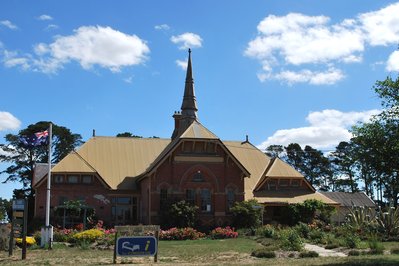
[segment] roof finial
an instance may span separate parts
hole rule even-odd
[[[191,53],[191,49],[189,47],[188,52],[190,55]]]

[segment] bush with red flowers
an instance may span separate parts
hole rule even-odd
[[[212,239],[218,239],[233,238],[237,238],[239,233],[233,230],[235,229],[228,226],[224,228],[220,227],[218,227],[216,228],[211,231],[210,235]]]
[[[179,228],[173,227],[175,228],[171,228],[168,230],[161,230],[159,234],[159,239],[162,240],[194,240],[205,237],[205,234],[198,231],[190,227],[183,228]]]

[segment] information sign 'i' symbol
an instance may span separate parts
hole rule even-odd
[[[148,250],[150,244],[150,241],[148,240],[145,247],[145,251],[149,251]]]

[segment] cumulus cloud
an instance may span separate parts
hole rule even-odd
[[[177,60],[175,61],[177,65],[178,66],[182,69],[185,70],[187,69],[187,60]]]
[[[395,51],[389,56],[386,67],[387,71],[398,71],[399,73],[399,51]]]
[[[275,75],[274,78],[281,81],[286,82],[291,85],[295,83],[308,83],[314,85],[333,84],[345,77],[341,70],[332,68],[325,72],[310,71],[306,69],[298,72],[292,71],[283,71]]]
[[[14,30],[18,29],[18,27],[10,21],[8,20],[2,20],[4,21],[0,21],[0,25],[4,26],[12,30]]]
[[[170,29],[170,26],[166,24],[162,24],[160,25],[156,25],[154,28],[157,30],[162,30],[166,31]]]
[[[145,41],[134,35],[129,35],[113,29],[109,27],[93,26],[83,26],[74,31],[74,34],[67,36],[57,36],[51,44],[40,43],[34,46],[35,56],[17,57],[17,55],[7,57],[8,67],[19,65],[11,60],[25,58],[26,68],[45,73],[55,73],[66,64],[72,61],[78,62],[86,71],[96,65],[110,70],[113,72],[118,72],[124,67],[142,64],[146,61],[147,55],[150,51]]]
[[[342,141],[349,141],[352,135],[347,129],[359,122],[368,122],[372,116],[380,113],[380,110],[370,110],[362,112],[342,112],[337,110],[327,109],[319,112],[311,112],[306,118],[309,124],[309,126],[297,128],[277,130],[273,135],[267,138],[267,140],[261,143],[257,148],[264,149],[273,144],[287,145],[291,143],[297,143],[303,146],[308,145],[318,149],[332,149]]]
[[[298,83],[307,83],[316,85],[333,84],[343,79],[345,75],[338,65],[362,62],[366,45],[376,46],[399,43],[399,2],[374,12],[360,14],[355,18],[345,19],[338,23],[332,24],[328,16],[309,16],[298,13],[290,13],[284,16],[268,15],[257,26],[258,35],[249,42],[243,54],[259,61],[263,69],[258,73],[258,77],[262,82],[275,79],[291,84]],[[317,68],[317,72],[308,69]]]
[[[367,40],[372,46],[382,45],[397,44],[399,41],[399,3],[388,5],[388,6],[377,11],[360,14],[358,18],[361,24],[362,29],[365,31]]]
[[[0,111],[0,131],[7,130],[15,130],[19,128],[21,124],[21,122],[14,116],[11,113],[3,111]]]
[[[49,20],[53,20],[53,18],[49,15],[44,14],[40,16],[36,19],[43,21]]]
[[[54,30],[59,28],[59,26],[55,24],[50,24],[45,28],[44,29],[45,31],[49,31]]]
[[[202,47],[202,39],[199,35],[192,33],[188,32],[180,35],[174,36],[173,36],[169,39],[174,43],[180,46],[178,48],[182,50],[190,48],[195,48]]]

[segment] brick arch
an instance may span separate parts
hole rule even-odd
[[[228,183],[225,187],[225,193],[227,193],[228,189],[233,189],[235,193],[238,193],[239,191],[239,189],[237,185],[233,183]]]
[[[167,189],[169,193],[169,191],[170,191],[172,187],[169,183],[165,182],[163,182],[159,184],[158,185],[156,189],[157,192],[160,192],[161,189]]]
[[[200,171],[206,175],[206,176],[212,180],[215,185],[215,188],[216,192],[219,192],[219,183],[217,178],[209,168],[203,165],[199,164],[198,164],[191,167],[185,171],[181,179],[179,186],[179,191],[182,191],[182,188],[183,184],[187,182],[192,176],[196,171]],[[200,184],[202,183],[197,183]]]

